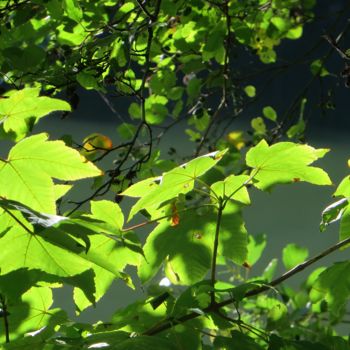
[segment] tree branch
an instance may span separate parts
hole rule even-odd
[[[216,272],[216,263],[218,250],[219,242],[219,238],[221,222],[222,215],[224,208],[223,201],[220,197],[219,201],[219,205],[218,209],[216,226],[215,233],[215,237],[214,241],[213,252],[211,268],[211,284],[213,288],[213,290],[211,293],[211,306],[215,306],[215,292]]]
[[[8,317],[7,305],[4,296],[0,294],[0,301],[2,312],[2,316],[4,320],[5,339],[6,343],[8,343],[10,342],[9,331],[9,325],[7,315]]]
[[[244,296],[244,298],[255,296],[264,292],[270,290],[270,288],[278,285],[284,281],[304,270],[306,268],[328,255],[349,244],[350,244],[350,237],[331,246],[325,250],[313,257],[299,264],[271,282],[265,285],[251,290],[247,292]],[[195,312],[191,312],[178,318],[171,318],[166,320],[161,324],[159,324],[145,331],[142,335],[154,335],[173,327],[174,325],[181,324],[189,320],[197,318],[202,315]],[[219,303],[211,304],[207,307],[203,309],[203,313],[217,312],[221,308],[230,304],[234,303],[236,301],[234,298],[230,298]]]

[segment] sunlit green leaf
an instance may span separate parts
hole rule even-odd
[[[350,295],[350,282],[348,273],[350,266],[350,261],[345,261],[343,262],[338,262],[329,267],[319,275],[311,290],[310,295],[312,301],[326,300],[329,305],[333,317],[337,318],[340,317],[345,310],[346,303]]]
[[[301,247],[295,244],[288,244],[283,250],[282,260],[285,267],[288,270],[294,267],[305,260],[308,256],[308,249],[303,247]]]
[[[168,277],[172,282],[186,285],[197,282],[204,278],[211,264],[212,247],[214,240],[216,221],[215,213],[209,211],[203,215],[199,215],[192,211],[186,215],[180,215],[179,224],[174,226],[167,222],[160,223],[152,232],[148,237],[144,249],[146,259],[141,265],[139,269],[139,275],[143,281],[147,281],[155,275],[163,262],[167,262],[168,266]],[[223,213],[220,228],[218,252],[220,256],[224,256],[238,264],[243,264],[247,256],[247,234],[241,217],[235,206],[228,205]]]
[[[54,184],[52,178],[64,180],[74,180],[101,175],[101,171],[91,163],[87,162],[78,152],[70,148],[66,147],[62,141],[47,141],[47,134],[40,134],[26,138],[15,145],[11,150],[7,159],[2,159],[0,163],[0,191],[3,197],[20,202],[40,212],[52,214],[56,212]],[[16,183],[16,186],[9,186],[8,183]]]
[[[61,111],[70,111],[71,109],[70,105],[65,101],[44,96],[38,97],[40,90],[37,88],[27,88],[16,91],[11,91],[4,95],[4,98],[0,98],[0,120],[3,125],[4,131],[8,133],[12,132],[16,134],[16,139],[18,140],[24,137],[31,127],[30,122],[30,118],[33,118],[34,123],[40,118],[52,112],[60,110]]]
[[[219,197],[223,198],[228,198],[242,203],[248,205],[250,204],[250,200],[248,190],[247,192],[246,184],[248,184],[249,176],[245,175],[241,175],[237,176],[233,175],[230,175],[222,181],[219,181],[211,185],[211,190]]]
[[[138,186],[138,188],[142,189],[142,193],[146,193],[142,197],[132,208],[129,215],[129,220],[138,212],[142,209],[155,207],[155,209],[164,202],[168,200],[176,197],[181,193],[186,193],[192,190],[195,184],[195,180],[215,165],[222,158],[226,151],[214,152],[201,156],[188,162],[165,173],[159,178],[160,184],[156,186],[154,184],[154,180],[146,180],[140,185],[136,184],[123,193],[126,195],[134,190],[134,186]],[[153,190],[149,190],[151,186]],[[135,194],[132,196],[140,196]]]
[[[253,168],[254,178],[255,181],[254,186],[262,190],[267,190],[276,184],[280,184],[303,181],[318,185],[330,185],[331,181],[326,172],[319,168],[310,166],[310,164],[323,156],[329,151],[325,149],[314,149],[312,146],[296,144],[289,142],[282,142],[269,146],[264,139],[257,145],[249,150],[246,157],[247,165]]]

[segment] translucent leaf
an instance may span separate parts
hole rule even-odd
[[[235,330],[231,332],[232,336],[231,338],[221,336],[215,337],[215,342],[214,340],[215,348],[226,349],[233,349],[256,350],[263,350],[264,348],[255,342],[254,339],[243,333]]]
[[[0,99],[0,121],[3,125],[4,131],[8,133],[13,132],[16,136],[16,140],[23,138],[30,129],[31,127],[29,118],[34,118],[34,123],[40,118],[54,111],[70,111],[71,109],[70,105],[64,101],[44,96],[38,97],[40,90],[36,88],[27,88],[21,90],[8,92],[4,97]]]
[[[350,176],[346,176],[346,177],[342,179],[342,180],[338,186],[334,194],[334,196],[337,196],[350,197]]]
[[[264,139],[258,145],[250,149],[246,156],[247,165],[254,168],[253,172],[255,175],[253,181],[255,180],[254,186],[262,190],[267,190],[276,184],[280,184],[303,181],[319,185],[330,185],[331,181],[326,172],[319,168],[308,166],[318,159],[323,157],[328,151],[327,149],[315,149],[310,146],[297,144],[289,142],[282,142],[269,146]]]
[[[37,211],[50,214],[54,214],[56,211],[55,199],[56,201],[54,185],[52,178],[56,178],[62,180],[74,180],[101,175],[101,171],[97,167],[90,163],[76,151],[64,145],[63,141],[47,141],[47,135],[43,133],[24,139],[18,143],[11,149],[7,160],[0,160],[0,193],[4,198],[15,200],[24,204]],[[17,186],[9,186],[8,183],[15,183]]]
[[[76,0],[64,0],[63,2],[63,6],[69,18],[70,18],[76,22],[79,23],[81,20],[83,16],[83,13],[78,1]]]
[[[121,342],[117,345],[112,348],[115,350],[162,350],[166,349],[173,350],[177,349],[176,344],[166,339],[154,336],[144,336],[140,336],[134,337],[127,340]]]
[[[43,327],[47,326],[50,321],[56,320],[55,324],[67,321],[65,313],[58,309],[50,309],[53,302],[51,289],[47,287],[33,287],[24,294],[23,294],[21,302],[15,304],[17,305],[9,306],[9,314],[8,318],[10,333],[10,337],[13,339],[27,332],[37,331]],[[4,345],[4,334],[3,327],[0,327],[0,342]]]
[[[288,244],[283,250],[282,260],[285,267],[288,270],[305,261],[308,256],[308,249],[303,247],[301,247],[295,244]]]
[[[153,191],[155,187],[159,185],[163,177],[159,176],[157,177],[153,177],[140,181],[126,189],[125,191],[120,194],[131,197],[142,197],[149,193],[149,191]]]
[[[194,159],[187,163],[181,165],[163,174],[160,178],[160,185],[156,186],[152,185],[153,188],[146,193],[132,208],[129,215],[129,220],[139,211],[148,207],[153,207],[157,208],[162,203],[176,197],[181,193],[187,193],[193,189],[196,178],[202,175],[215,165],[222,157],[225,154],[226,150],[224,151],[218,151],[207,154]],[[151,186],[153,179],[149,183],[147,179],[142,185]],[[124,195],[133,190],[133,186],[122,194]]]
[[[271,260],[266,267],[263,272],[262,277],[268,281],[268,282],[272,280],[276,272],[277,267],[278,263],[278,259],[275,258]]]
[[[167,222],[160,223],[149,235],[144,246],[144,252],[147,260],[141,263],[139,270],[139,276],[145,282],[155,275],[163,262],[167,263],[167,276],[172,282],[186,285],[195,283],[203,279],[211,265],[211,257],[216,225],[216,213],[210,211],[201,216],[195,212],[180,214],[180,220],[178,225],[174,226]],[[243,264],[247,256],[247,234],[240,214],[234,205],[227,205],[223,213],[220,228],[218,254],[227,258],[238,264]]]
[[[339,214],[341,215],[340,228],[340,235],[339,239],[342,240],[347,238],[350,237],[350,207],[348,206]],[[349,246],[348,244],[345,248]]]
[[[103,237],[98,241],[99,247],[91,246],[88,253],[81,240],[75,239],[61,230],[53,227],[44,230],[37,234],[31,234],[22,228],[17,226],[0,239],[0,244],[2,253],[0,257],[0,263],[2,267],[2,273],[7,273],[20,268],[27,267],[31,269],[40,269],[46,272],[57,276],[68,277],[81,273],[91,268],[95,265],[102,267],[112,273],[117,277],[121,276],[120,271],[116,266],[116,262],[109,259],[110,254],[113,252],[117,243],[108,237],[95,235],[91,237],[91,241],[96,237]]]
[[[350,277],[348,272],[350,268],[350,261],[345,261],[343,262],[338,262],[329,267],[321,273],[314,284],[310,293],[310,297],[313,302],[320,300],[326,300],[329,306],[332,316],[338,318],[344,311],[346,303],[350,295]]]
[[[248,246],[247,245],[248,251],[247,261],[250,266],[254,265],[260,258],[265,248],[267,243],[266,240],[266,235],[264,234],[260,234],[256,236],[249,235]]]
[[[99,201],[91,201],[91,213],[90,218],[95,219],[101,222],[91,223],[90,227],[100,234],[89,236],[90,244],[88,255],[96,255],[103,254],[103,258],[113,262],[116,268],[120,271],[124,269],[126,265],[138,265],[142,257],[143,253],[139,242],[132,232],[125,233],[121,232],[124,221],[123,214],[118,204],[105,200]],[[116,276],[102,266],[95,265],[93,269],[95,276],[95,300],[98,301],[107,291],[115,278]],[[74,299],[79,312],[92,304],[81,289],[76,288],[74,291]],[[126,281],[131,287],[131,281]]]
[[[230,175],[222,181],[219,181],[211,185],[211,190],[218,196],[222,198],[229,198],[247,205],[249,205],[250,201],[249,194],[245,185],[247,180],[250,178],[246,175],[241,175],[237,176],[233,175]]]

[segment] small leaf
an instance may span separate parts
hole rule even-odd
[[[81,9],[78,1],[76,0],[63,0],[63,6],[69,18],[70,18],[79,24],[82,19],[83,15],[82,9]]]
[[[272,281],[273,278],[276,272],[277,267],[278,263],[278,259],[275,258],[271,260],[266,267],[263,272],[262,277],[268,281],[268,282]]]
[[[264,117],[270,120],[275,121],[277,120],[277,114],[275,110],[270,106],[267,106],[263,108],[263,113]]]
[[[245,145],[246,140],[245,139],[243,131],[233,131],[229,133],[226,138],[228,142],[228,143],[232,144],[235,148],[239,150],[243,148]]]
[[[320,224],[320,230],[323,232],[329,224],[331,224],[339,220],[342,216],[349,203],[347,198],[343,198],[333,203],[325,208],[322,213],[322,220]]]
[[[283,249],[283,253],[282,258],[285,268],[288,270],[305,261],[309,254],[307,249],[299,246],[295,244],[289,244]]]
[[[86,158],[90,160],[92,160],[109,150],[113,147],[113,146],[112,142],[110,138],[102,134],[98,133],[93,133],[86,137],[83,141],[83,148],[81,152],[82,155]]]
[[[319,59],[314,61],[313,61],[310,66],[311,71],[313,75],[318,75],[316,76],[324,77],[328,75],[330,75],[329,74],[328,70],[324,67],[324,63],[320,60]]]
[[[253,85],[249,85],[245,87],[244,90],[247,96],[251,98],[255,97],[256,93],[256,89]]]
[[[250,266],[254,265],[260,258],[265,248],[267,243],[265,234],[260,234],[256,236],[249,235],[248,246],[248,254],[247,261]]]
[[[265,135],[267,130],[266,127],[265,123],[263,119],[264,118],[258,117],[257,118],[253,118],[251,122],[251,125],[257,135]]]

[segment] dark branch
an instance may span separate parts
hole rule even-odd
[[[279,285],[279,284],[297,274],[316,262],[350,243],[350,237],[339,242],[328,248],[312,258],[309,259],[291,269],[285,273],[268,284],[254,289],[249,291],[245,294],[244,298],[255,296],[269,290],[273,287]],[[173,327],[174,325],[181,324],[189,320],[202,316],[195,312],[190,313],[175,319],[174,318],[165,320],[162,324],[158,324],[158,325],[144,332],[143,335],[154,335]],[[233,303],[236,301],[234,298],[230,298],[219,303],[212,305],[207,306],[209,307],[203,309],[204,313],[216,312],[223,307]]]

